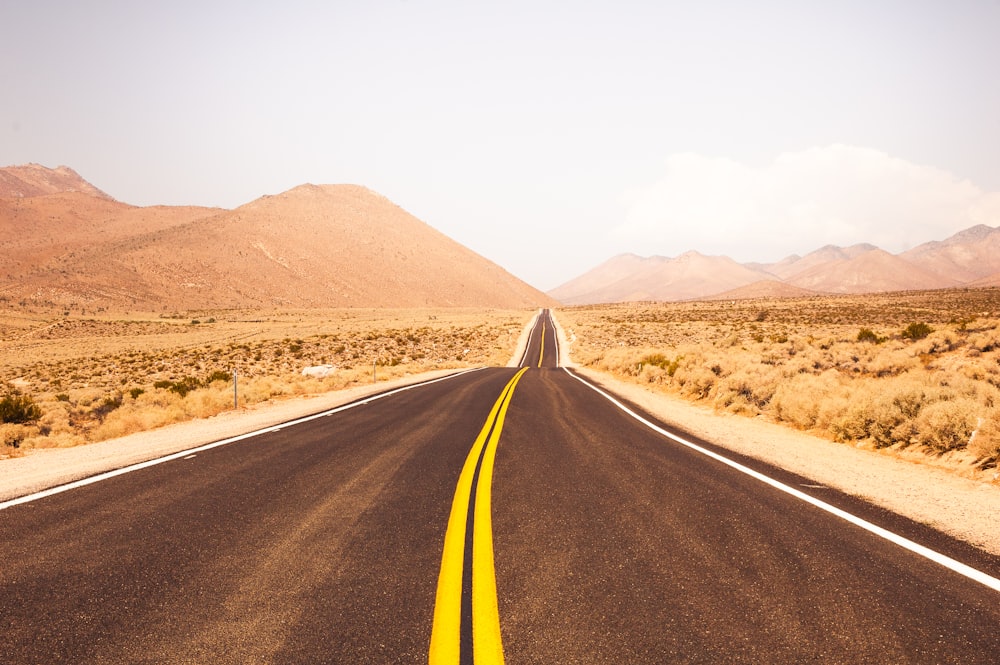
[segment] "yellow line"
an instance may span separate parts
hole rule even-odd
[[[501,638],[494,566],[490,504],[493,464],[500,435],[510,401],[517,383],[528,368],[522,368],[508,383],[495,403],[465,462],[458,481],[447,528],[437,590],[429,656],[430,664],[455,664],[460,662],[462,582],[463,564],[472,565],[472,606],[474,662],[482,664],[500,664],[504,662]],[[476,467],[481,453],[483,458],[476,490],[473,541],[473,562],[463,562],[469,504]]]
[[[541,336],[540,353],[539,357],[538,366],[540,369],[542,366],[542,362],[544,354],[544,343],[545,339],[546,325],[543,320],[543,327]]]

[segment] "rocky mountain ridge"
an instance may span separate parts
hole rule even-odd
[[[852,294],[965,287],[1000,286],[1000,227],[977,225],[959,232],[941,241],[929,241],[896,256],[868,243],[844,247],[828,245],[802,256],[793,255],[772,264],[751,263],[741,264],[726,256],[707,256],[691,251],[672,258],[659,256],[641,257],[631,254],[619,255],[550,291],[549,295],[567,305],[648,300],[671,301],[724,298],[729,299],[756,297],[789,297],[820,294]]]

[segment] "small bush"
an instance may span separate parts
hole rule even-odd
[[[22,393],[13,387],[0,401],[0,423],[23,424],[38,420],[42,414],[41,409],[30,396]]]
[[[228,383],[232,381],[232,374],[226,371],[222,370],[216,370],[206,379],[205,384],[210,384],[217,381]]]
[[[917,437],[920,443],[942,452],[966,447],[978,427],[977,411],[981,410],[980,406],[965,397],[952,400],[938,402],[923,408],[916,421]]]
[[[93,414],[99,421],[103,421],[111,412],[121,407],[123,403],[123,396],[118,394],[110,397],[105,397],[98,406],[93,409]]]
[[[644,357],[639,361],[640,365],[647,365],[659,367],[665,371],[669,377],[673,377],[678,369],[679,363],[683,360],[683,356],[679,356],[672,360],[661,353],[650,354]]]
[[[161,380],[154,382],[154,388],[169,390],[176,393],[184,398],[190,392],[202,386],[201,382],[194,377],[186,377],[177,381]]]
[[[880,344],[886,341],[886,338],[878,336],[874,331],[868,328],[861,328],[857,336],[857,342]]]
[[[934,331],[928,324],[920,322],[922,323],[910,323],[902,333],[902,337],[906,339],[915,340],[913,341],[924,339]]]
[[[977,421],[978,429],[970,439],[968,447],[969,451],[982,461],[984,466],[991,466],[995,467],[1000,459],[1000,410],[995,410],[991,416]]]

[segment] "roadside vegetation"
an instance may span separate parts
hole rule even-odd
[[[662,304],[648,303],[561,309],[557,314],[572,343],[572,357],[578,363],[722,410],[770,420],[846,443],[926,456],[979,469],[996,469],[1000,452],[1000,288],[857,296]]]
[[[112,438],[189,419],[210,416],[234,408],[233,377],[236,373],[240,408],[290,396],[313,394],[439,369],[506,364],[532,311],[462,310],[345,310],[314,312],[208,312],[92,318],[0,309],[0,457],[18,455],[31,448],[72,446]],[[304,367],[330,366],[325,376],[304,376]]]

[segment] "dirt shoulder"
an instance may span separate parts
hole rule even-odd
[[[207,418],[192,420],[101,442],[67,448],[30,450],[25,456],[0,460],[0,501],[18,497],[105,472],[254,431],[327,410],[376,393],[441,377],[461,371],[451,369],[423,373],[397,380],[346,389],[319,395],[301,397],[265,403]]]
[[[762,420],[720,412],[582,367],[575,368],[582,376],[630,401],[665,422],[718,445],[810,478],[935,528],[1000,556],[1000,533],[995,517],[1000,514],[1000,492],[995,485],[960,476],[953,472],[867,449],[862,449],[816,437],[803,432]],[[570,355],[573,345],[557,322],[562,365],[574,367]]]

